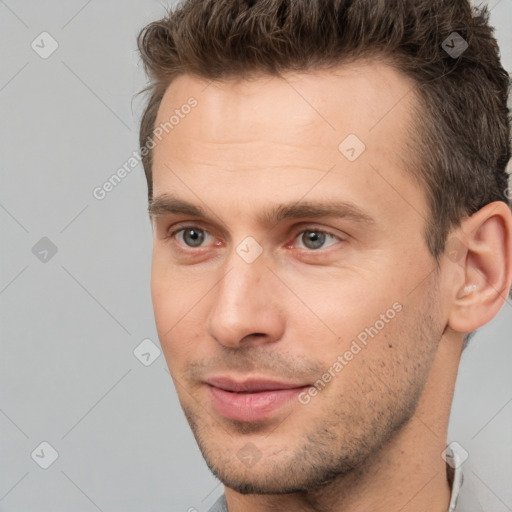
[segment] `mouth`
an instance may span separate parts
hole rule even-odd
[[[278,413],[292,402],[298,403],[297,396],[311,385],[300,383],[283,382],[266,379],[247,379],[243,381],[239,381],[226,377],[213,377],[205,381],[213,408],[222,416],[228,419],[247,422],[262,421]]]

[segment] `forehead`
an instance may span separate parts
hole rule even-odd
[[[352,130],[370,130],[393,109],[399,107],[393,118],[406,110],[413,99],[414,82],[401,72],[381,61],[371,60],[341,65],[330,69],[285,73],[281,76],[255,75],[248,79],[235,78],[221,81],[211,81],[187,74],[177,77],[167,89],[158,111],[157,124],[167,122],[169,113],[183,105],[190,96],[194,96],[202,107],[200,112],[206,122],[208,116],[209,126],[222,141],[240,121],[248,121],[237,116],[240,111],[250,114],[251,128],[258,134],[265,129],[269,115],[274,112],[282,125],[293,127],[300,121],[337,130],[346,128],[345,123],[349,123]],[[289,113],[292,117],[282,117],[283,113]]]
[[[223,192],[253,188],[253,194],[263,194],[267,198],[305,189],[335,167],[339,177],[343,174],[347,187],[357,196],[357,189],[363,192],[392,170],[394,186],[402,189],[401,194],[407,194],[415,182],[409,174],[410,152],[408,148],[408,135],[413,127],[413,107],[416,101],[413,83],[401,73],[381,62],[358,62],[327,70],[304,73],[289,73],[279,77],[261,76],[246,80],[209,81],[188,75],[179,76],[168,88],[159,108],[155,127],[167,125],[154,149],[153,168],[154,196],[167,193],[175,186],[191,198],[184,183],[193,183],[196,191],[200,178],[201,188],[213,196],[216,189],[220,200]],[[328,187],[336,183],[332,172],[322,185]],[[375,191],[376,196],[385,190],[380,182]],[[194,108],[182,107],[190,103],[192,97],[195,103]],[[393,201],[388,189],[388,197],[382,200]],[[367,196],[367,202],[378,198]],[[399,185],[399,180],[411,182]],[[168,122],[174,114],[172,125]]]
[[[182,75],[175,79],[168,88],[159,107],[155,127],[168,125],[173,113],[181,114],[179,118],[175,115],[170,131],[161,133],[169,144],[175,143],[175,155],[200,159],[203,148],[211,153],[224,152],[226,158],[236,159],[235,146],[243,149],[243,161],[232,161],[237,170],[247,162],[245,156],[258,152],[263,144],[281,146],[279,150],[287,158],[307,159],[306,151],[298,153],[297,148],[322,149],[322,155],[317,154],[314,159],[321,165],[330,164],[339,151],[339,144],[350,134],[355,134],[366,146],[395,157],[401,165],[406,157],[407,134],[412,124],[412,105],[415,101],[413,83],[401,73],[383,63],[362,61],[327,70],[304,73],[289,73],[280,77],[260,76],[247,80],[209,81],[189,75]],[[196,143],[193,156],[185,153],[192,146],[182,139],[191,136],[191,129]],[[267,156],[276,157],[266,151],[258,156],[264,166]],[[193,98],[198,104],[192,109],[183,107]],[[158,143],[154,153],[159,154],[162,145]]]

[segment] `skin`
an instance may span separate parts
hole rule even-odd
[[[411,158],[406,139],[413,126],[412,110],[416,101],[410,80],[381,62],[357,62],[327,71],[212,83],[184,74],[170,84],[160,107],[156,124],[164,122],[193,95],[199,104],[154,147],[154,199],[170,195],[207,210],[206,219],[185,213],[169,213],[153,204],[154,239],[151,288],[155,315],[160,341],[184,411],[208,466],[224,482],[229,512],[279,510],[360,512],[365,511],[446,512],[451,495],[443,459],[449,414],[464,335],[491,321],[503,304],[512,280],[512,217],[505,203],[492,203],[464,221],[452,232],[463,244],[457,261],[443,254],[438,264],[427,249],[424,234],[428,210],[425,195],[406,167]],[[240,381],[248,377],[269,378],[312,385],[350,348],[352,341],[398,302],[402,309],[305,405],[293,399],[262,422],[244,422],[227,419],[214,409],[204,380],[219,373]],[[373,219],[370,223],[332,216],[291,218],[263,223],[262,212],[281,203],[347,201]],[[355,134],[367,147],[352,163],[337,148],[348,134]],[[257,241],[263,252],[250,264],[237,253],[238,245],[249,235]],[[304,230],[329,232],[322,247],[311,249]],[[204,240],[200,247],[188,247],[185,227],[203,230]],[[249,466],[236,454],[249,446],[258,454],[257,462]]]

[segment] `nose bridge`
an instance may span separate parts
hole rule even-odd
[[[228,271],[224,278],[219,283],[214,309],[220,311],[229,311],[238,318],[250,317],[254,318],[256,313],[261,310],[262,299],[265,295],[265,283],[268,279],[268,271],[261,256],[258,260],[248,263],[234,251],[227,262]]]
[[[236,245],[231,250],[228,258],[225,263],[225,268],[229,270],[224,279],[219,284],[219,294],[218,301],[220,306],[235,307],[245,304],[249,307],[254,307],[260,294],[265,292],[264,291],[269,272],[266,266],[268,258],[266,254],[264,254],[262,246],[251,236],[246,236]],[[253,300],[250,304],[247,299],[251,291]]]
[[[209,315],[207,327],[211,336],[224,345],[234,347],[250,334],[255,339],[269,341],[277,339],[281,336],[284,321],[278,308],[276,298],[272,296],[272,274],[266,267],[265,259],[263,253],[254,258],[254,247],[251,247],[251,240],[241,244],[233,250],[226,262],[227,272],[217,285]],[[249,253],[252,258],[246,258]]]

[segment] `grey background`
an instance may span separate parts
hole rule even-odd
[[[222,486],[210,475],[184,419],[162,354],[148,367],[135,358],[133,351],[147,337],[158,345],[149,288],[152,231],[146,213],[146,185],[140,163],[103,201],[94,198],[92,190],[102,184],[137,151],[137,132],[143,98],[134,96],[146,83],[135,49],[136,34],[145,24],[164,15],[164,5],[156,1],[30,1],[0,0],[0,54],[1,168],[0,211],[2,246],[0,285],[1,334],[0,375],[0,511],[178,511],[205,511],[222,491]],[[496,512],[512,511],[512,343],[512,304],[509,300],[496,319],[477,334],[462,357],[448,439],[458,441],[469,453],[464,472],[474,479],[477,496],[486,510]],[[512,70],[512,0],[490,2],[506,69]],[[48,470],[38,466],[30,454],[45,440],[60,454]],[[40,57],[30,45],[45,30],[60,46],[47,60]],[[58,252],[41,253],[47,246],[43,236],[51,240]],[[49,452],[37,452],[42,460]]]

